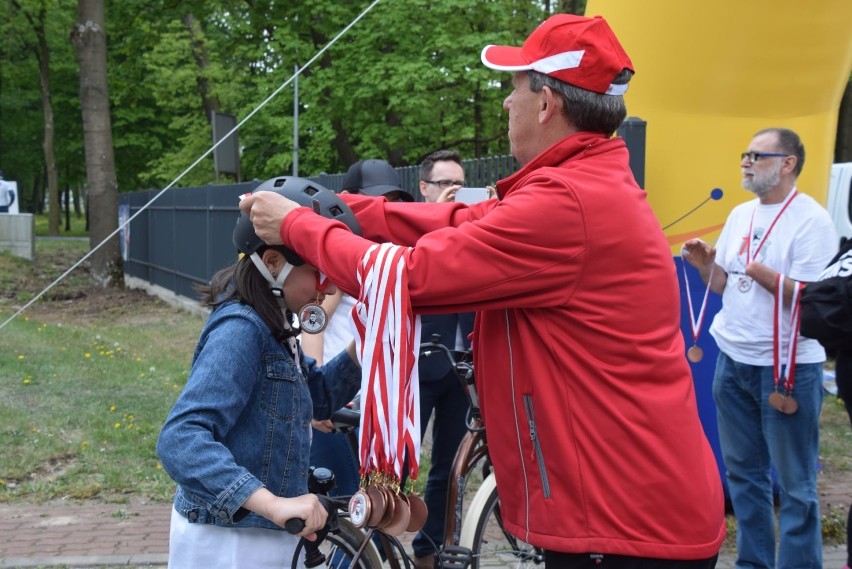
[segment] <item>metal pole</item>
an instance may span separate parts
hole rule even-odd
[[[299,150],[298,121],[299,111],[298,113],[299,100],[298,78],[299,66],[295,64],[294,68],[295,72],[294,81],[294,96],[293,119],[293,176],[298,176],[299,164],[298,158]]]

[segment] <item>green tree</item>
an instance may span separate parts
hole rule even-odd
[[[123,286],[124,282],[122,265],[117,237],[108,238],[117,229],[118,205],[107,76],[107,56],[104,5],[103,0],[78,0],[78,20],[71,33],[72,42],[76,46],[80,72],[80,96],[84,133],[87,177],[89,189],[90,223],[90,242],[93,249],[92,259],[92,275],[97,282],[104,286]]]

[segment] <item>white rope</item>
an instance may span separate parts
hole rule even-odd
[[[201,161],[210,155],[214,150],[265,106],[305,70],[309,67],[356,24],[374,8],[382,0],[374,0],[371,4],[336,35],[332,40],[316,53],[306,64],[301,67],[256,107],[234,127],[173,180],[109,235],[87,253],[67,270],[35,296],[0,325],[0,330],[22,313],[79,266],[95,252],[116,235],[155,201],[198,165]]]

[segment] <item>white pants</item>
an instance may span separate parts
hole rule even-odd
[[[226,569],[291,569],[293,557],[299,538],[284,531],[258,528],[227,528],[207,524],[189,523],[183,516],[173,509],[171,517],[168,569],[219,568]],[[297,567],[303,567],[301,560]]]

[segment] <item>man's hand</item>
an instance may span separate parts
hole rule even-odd
[[[245,195],[239,205],[241,210],[248,215],[254,227],[256,234],[267,244],[275,245],[283,243],[280,234],[280,227],[283,220],[290,212],[300,207],[297,203],[275,192],[267,191],[263,191],[252,194]]]
[[[699,238],[691,239],[684,243],[682,250],[682,256],[688,263],[700,270],[705,269],[709,269],[715,261],[716,250]]]

